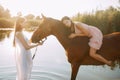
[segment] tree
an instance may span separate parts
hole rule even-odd
[[[28,15],[24,17],[27,19],[34,19],[35,16],[32,14],[28,14]]]
[[[10,18],[11,17],[10,12],[7,8],[6,11],[0,4],[0,18]]]
[[[36,16],[36,20],[40,20],[41,19],[40,16]]]
[[[120,10],[119,6],[118,8],[115,8],[111,6],[107,9],[105,10],[99,10],[97,11],[93,14],[87,13],[81,14],[77,14],[77,15],[73,17],[73,20],[81,21],[90,25],[92,25],[97,27],[104,33],[102,34],[106,34],[111,33],[116,31],[120,31],[120,12],[119,8]]]

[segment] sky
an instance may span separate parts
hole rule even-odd
[[[23,17],[24,16],[30,14],[32,14],[36,16],[41,16],[41,13],[45,15],[46,16],[55,18],[59,18],[57,19],[64,17],[62,16],[67,16],[71,17],[75,15],[79,12],[80,13],[90,12],[98,10],[102,10],[106,9],[110,6],[116,7],[120,5],[119,0],[0,0],[0,5],[2,5],[5,9],[9,9],[12,16],[16,16],[18,12],[22,12]]]

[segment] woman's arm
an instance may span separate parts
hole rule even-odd
[[[89,31],[85,28],[83,28],[85,27],[80,24],[76,24],[76,26],[82,33],[77,36],[88,36],[89,38],[90,34]]]
[[[79,22],[77,25],[76,23],[76,28],[80,30],[82,32],[80,34],[76,33],[72,33],[69,37],[69,38],[73,38],[77,36],[84,36],[91,37],[91,35],[87,29],[85,27],[84,29],[84,25],[83,27]]]
[[[16,36],[21,42],[25,48],[27,50],[28,50],[32,48],[39,46],[37,45],[43,45],[41,43],[34,45],[29,45],[24,38],[24,36],[20,33],[19,32]]]
[[[82,34],[71,33],[73,34],[70,34],[69,38],[73,38],[77,36],[87,36],[87,35],[80,33]]]

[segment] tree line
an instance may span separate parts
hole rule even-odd
[[[103,33],[103,34],[107,34],[113,32],[120,31],[120,7],[117,7],[117,8],[110,6],[112,7],[107,8],[109,9],[103,10],[98,10],[94,12],[90,13],[86,13],[80,14],[82,13],[77,13],[76,15],[72,16],[72,20],[84,22],[84,23],[98,27]],[[4,27],[13,27],[14,23],[17,18],[17,16],[11,17],[10,11],[8,9],[4,9],[1,5],[0,7],[0,28],[2,27],[6,28]],[[40,16],[34,16],[33,14],[29,14],[25,16],[23,16],[27,19],[28,23],[27,27],[29,27],[38,26],[40,23],[40,18],[41,20]]]
[[[87,13],[83,14],[78,13],[74,16],[71,18],[76,21],[80,21],[88,24],[91,25],[98,27],[103,33],[104,34],[112,33],[113,32],[120,31],[120,7],[115,8],[111,6],[112,7],[107,8],[109,9],[103,10],[99,10],[95,12],[91,13]]]
[[[0,5],[0,28],[13,28],[14,26],[14,24],[17,18],[19,17],[19,15],[15,16],[12,17],[9,10],[7,9],[3,9],[5,8]],[[21,16],[27,19],[28,25],[26,25],[26,28],[32,26],[38,26],[40,22],[40,18],[41,20],[40,16],[34,16],[33,14],[29,14],[25,16],[22,16],[22,13],[20,16]],[[20,13],[22,12],[17,12]]]

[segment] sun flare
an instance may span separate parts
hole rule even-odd
[[[72,16],[78,13],[78,12],[82,13],[87,12],[92,12],[94,9],[94,11],[96,10],[109,8],[107,7],[112,6],[119,6],[118,0],[98,0],[100,1],[96,0],[90,0],[92,1],[87,0],[81,1],[83,0],[70,0],[72,1],[64,0],[50,0],[52,1],[48,0],[11,0],[13,1],[7,0],[0,0],[0,4],[4,6],[5,8],[9,9],[12,16],[16,16],[18,12],[22,12],[23,15],[32,14],[37,15],[37,16],[41,14],[42,13],[46,15],[47,16],[53,17],[56,18],[61,18],[61,17],[66,15],[71,16]]]

